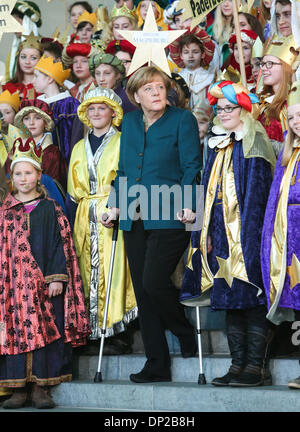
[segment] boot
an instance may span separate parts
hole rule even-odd
[[[21,387],[23,388],[18,388],[13,390],[13,395],[3,403],[2,407],[5,409],[16,409],[24,407],[26,403],[27,399],[27,391],[26,387]]]
[[[271,386],[272,384],[272,377],[269,366],[270,358],[270,348],[275,334],[273,329],[269,327],[267,334],[267,342],[264,359],[263,362],[262,371],[263,385],[267,386]]]
[[[229,312],[227,315],[227,337],[229,348],[231,354],[232,360],[232,364],[230,367],[228,372],[224,376],[213,379],[211,383],[217,386],[226,386],[230,385],[231,380],[240,375],[246,363],[247,355],[247,335],[245,330],[243,321],[238,318],[238,315],[234,316]]]
[[[243,368],[239,366],[231,365],[228,372],[224,376],[213,379],[211,383],[212,384],[216,386],[228,386],[230,382],[242,372]]]
[[[32,406],[33,406],[38,409],[50,409],[55,407],[55,405],[50,395],[47,387],[45,386],[39,386],[36,384],[34,384],[32,392]]]
[[[251,325],[248,330],[248,347],[247,366],[239,376],[232,379],[229,385],[237,387],[246,387],[259,386],[264,384],[264,378],[262,372],[262,367],[264,362],[267,345],[267,332],[265,328],[258,327]]]

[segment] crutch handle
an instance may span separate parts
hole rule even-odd
[[[112,221],[113,225],[114,225],[113,230],[112,241],[117,241],[118,235],[119,219]],[[102,216],[102,218],[105,222],[108,218],[108,213],[104,213]]]

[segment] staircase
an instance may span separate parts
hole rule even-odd
[[[133,412],[137,411],[158,412],[300,412],[300,391],[292,390],[287,387],[288,381],[300,375],[300,367],[297,358],[278,358],[270,360],[270,368],[273,378],[273,385],[269,387],[242,388],[216,387],[210,384],[211,380],[226,373],[231,362],[224,327],[224,313],[212,313],[203,309],[201,313],[202,333],[203,367],[207,385],[198,385],[199,365],[198,357],[186,359],[181,358],[178,340],[168,331],[167,336],[170,351],[172,355],[172,382],[149,384],[137,384],[129,382],[129,375],[141,370],[145,362],[140,332],[135,332],[134,353],[130,355],[116,356],[104,356],[102,363],[102,383],[94,383],[94,378],[97,368],[98,356],[76,355],[76,349],[73,364],[73,381],[69,383],[64,383],[52,389],[52,395],[57,407],[54,411],[73,412]],[[192,308],[190,319],[194,321]],[[34,410],[24,407],[23,411]]]
[[[144,411],[153,412],[157,411],[186,412],[275,412],[300,411],[300,391],[288,389],[287,385],[288,381],[300,375],[300,368],[298,360],[294,358],[282,359],[271,359],[270,367],[273,378],[273,385],[269,387],[239,388],[218,388],[210,384],[211,380],[226,373],[231,362],[225,332],[215,327],[220,327],[214,316],[213,325],[209,324],[209,317],[206,321],[201,317],[207,329],[202,332],[203,362],[203,367],[207,385],[198,385],[199,365],[199,357],[183,359],[180,354],[179,344],[176,337],[167,331],[167,337],[170,350],[172,354],[172,382],[168,383],[142,384],[136,384],[129,381],[129,374],[140,371],[145,362],[140,334],[136,333],[133,355],[103,357],[102,366],[103,383],[93,383],[98,361],[97,356],[74,356],[74,381],[70,383],[65,383],[55,388],[52,392],[53,397],[58,406],[77,407],[84,409],[110,411]]]

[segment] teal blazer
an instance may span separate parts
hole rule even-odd
[[[176,219],[176,212],[184,208],[190,208],[196,211],[196,177],[201,169],[201,157],[198,127],[196,119],[191,112],[183,109],[168,106],[162,117],[149,127],[145,134],[142,110],[130,112],[125,115],[122,124],[122,130],[120,146],[120,156],[117,174],[108,202],[108,206],[120,208],[120,229],[130,232],[136,208],[139,204],[145,230],[156,229],[185,229],[185,225]]]

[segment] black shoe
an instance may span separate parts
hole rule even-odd
[[[171,377],[170,375],[165,377],[159,376],[157,376],[144,369],[140,372],[135,374],[131,374],[129,378],[133,382],[138,383],[142,383],[161,382],[169,382],[171,381]]]
[[[242,371],[242,367],[234,365],[231,365],[227,374],[222,377],[218,377],[212,380],[211,384],[215,385],[216,386],[229,386],[232,380],[236,378],[240,375]]]
[[[264,384],[264,381],[261,372],[261,367],[257,366],[247,365],[246,367],[241,374],[231,379],[229,385],[235,387],[247,387],[260,386]]]

